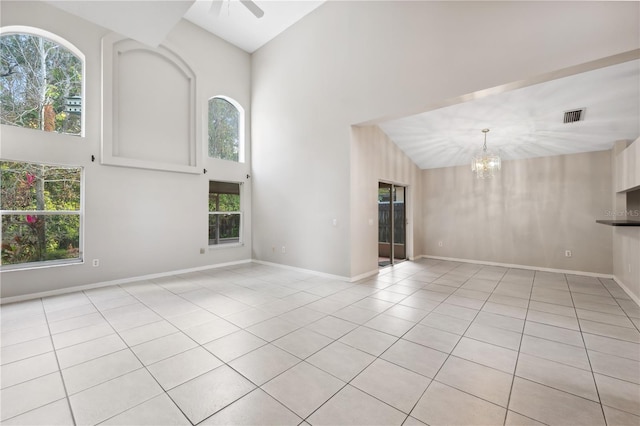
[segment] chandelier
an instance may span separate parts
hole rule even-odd
[[[486,138],[489,131],[489,129],[483,129],[484,137],[484,144],[481,151],[480,151],[473,157],[471,165],[472,171],[476,173],[476,178],[481,179],[493,177],[496,172],[500,171],[501,167],[501,160],[499,156],[487,150]]]

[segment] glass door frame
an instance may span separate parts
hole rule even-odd
[[[389,256],[381,256],[381,244],[386,243],[380,241],[380,207],[378,207],[378,263],[379,267],[392,266],[397,263],[401,262],[408,259],[407,252],[407,209],[408,189],[407,185],[393,183],[388,181],[380,180],[378,183],[378,206],[380,206],[380,189],[387,189],[389,196],[389,230]],[[403,189],[403,224],[402,229],[404,233],[404,237],[401,244],[404,248],[403,252],[404,256],[399,258],[396,254],[396,224],[395,211],[396,189]],[[383,264],[380,260],[388,257],[389,264]]]

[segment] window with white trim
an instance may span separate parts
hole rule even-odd
[[[244,139],[243,135],[244,121],[244,114],[243,110],[238,103],[229,98],[223,97],[214,97],[209,100],[208,109],[208,157],[237,162],[244,162]]]
[[[239,244],[242,243],[242,223],[241,198],[241,184],[228,182],[210,181],[209,186],[208,202],[209,206],[209,225],[208,238],[210,246],[233,243]]]
[[[45,131],[78,135],[82,135],[82,125],[84,57],[78,50],[65,40],[53,34],[36,28],[22,27],[4,27],[0,36],[0,123]]]
[[[82,167],[53,165],[4,160],[0,160],[0,212],[2,236],[1,263],[2,269],[10,269],[78,262],[82,260],[82,197],[83,171]]]

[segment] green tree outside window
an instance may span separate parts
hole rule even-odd
[[[215,97],[209,100],[208,127],[208,153],[209,157],[238,162],[240,159],[240,111],[230,102],[222,98]]]
[[[81,107],[76,104],[81,103],[83,65],[81,60],[66,48],[48,39],[33,34],[7,34],[0,36],[0,123],[14,126],[79,135],[81,131]]]

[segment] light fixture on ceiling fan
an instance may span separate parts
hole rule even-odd
[[[264,12],[254,1],[250,0],[239,0],[240,3],[249,10],[252,14],[258,18],[262,18],[264,16]],[[209,14],[214,14],[218,15],[222,7],[224,1],[232,2],[230,0],[213,0],[210,9]]]
[[[487,129],[483,129],[484,137],[484,143],[482,149],[472,158],[471,168],[473,172],[475,172],[478,179],[490,178],[494,176],[496,172],[500,171],[501,167],[501,158],[497,155],[487,150],[487,145],[486,141],[487,133],[491,130]]]

